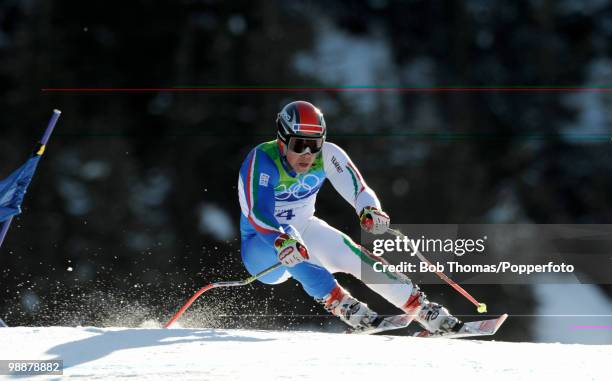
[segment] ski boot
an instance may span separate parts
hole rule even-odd
[[[327,296],[320,300],[326,310],[335,316],[339,317],[343,321],[355,330],[363,330],[368,328],[375,327],[382,321],[382,317],[379,317],[377,313],[373,311],[364,303],[351,296],[348,292],[338,285]]]
[[[451,315],[446,308],[439,304],[428,301],[425,294],[415,287],[409,299],[402,309],[407,313],[415,316],[414,321],[420,324],[423,328],[432,333],[457,332],[464,325],[459,319]]]

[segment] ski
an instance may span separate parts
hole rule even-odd
[[[458,332],[434,333],[424,330],[416,332],[411,336],[425,338],[459,338],[494,335],[505,321],[509,314],[504,314],[497,318],[478,321],[465,322]],[[413,315],[402,314],[400,315],[395,315],[383,318],[377,326],[361,329],[350,329],[345,333],[358,334],[364,334],[369,335],[394,330],[402,329],[408,327],[414,319]]]
[[[346,333],[359,334],[373,334],[391,330],[395,330],[404,328],[409,326],[412,321],[413,321],[414,315],[404,314],[390,316],[382,319],[376,326],[360,329],[352,329],[347,331]]]
[[[477,321],[465,322],[461,328],[457,332],[439,333],[434,333],[424,330],[417,332],[413,335],[414,337],[433,338],[459,338],[481,336],[487,336],[495,334],[502,324],[504,323],[508,316],[508,314],[502,314],[499,318]]]

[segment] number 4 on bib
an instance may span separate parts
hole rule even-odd
[[[285,209],[287,210],[282,210],[274,216],[278,217],[283,218],[287,220],[291,220],[296,215],[293,213],[293,209]]]

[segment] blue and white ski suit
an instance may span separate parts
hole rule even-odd
[[[245,267],[253,275],[279,262],[273,243],[280,233],[286,232],[301,240],[308,248],[310,259],[291,267],[283,267],[259,279],[264,283],[273,284],[280,283],[291,277],[297,280],[308,294],[317,299],[324,299],[337,284],[332,274],[336,272],[349,273],[362,280],[363,271],[369,271],[367,285],[400,308],[410,296],[412,285],[404,283],[389,273],[375,273],[371,266],[376,258],[364,250],[346,235],[314,216],[316,197],[325,180],[329,179],[336,190],[358,213],[366,206],[380,207],[380,202],[371,188],[367,186],[360,173],[345,152],[333,143],[325,142],[312,167],[305,173],[299,174],[291,170],[275,140],[258,145],[250,152],[241,166],[238,183],[238,190],[241,209],[241,252]]]

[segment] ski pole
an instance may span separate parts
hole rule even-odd
[[[479,313],[487,313],[487,308],[486,304],[479,302],[458,284],[451,279],[443,273],[436,271],[435,273],[452,287],[476,306]],[[431,266],[433,265],[415,248],[411,240],[408,240],[410,245],[414,251],[416,256],[423,262]],[[387,228],[387,232],[401,238],[408,238],[398,230]]]
[[[194,294],[164,326],[165,328],[169,328],[175,321],[179,319],[182,314],[192,305],[195,300],[205,292],[209,290],[214,288],[225,287],[232,287],[248,285],[259,278],[277,269],[282,266],[282,263],[276,263],[276,264],[254,275],[243,280],[235,281],[225,281],[212,283],[203,287]]]

